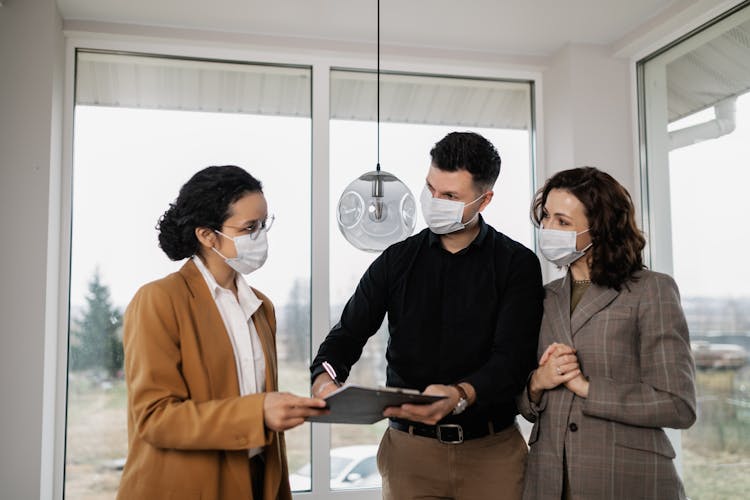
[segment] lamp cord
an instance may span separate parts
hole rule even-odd
[[[380,0],[377,0],[377,168],[378,173],[381,169],[380,164]]]

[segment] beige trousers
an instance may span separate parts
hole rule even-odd
[[[381,441],[377,457],[377,463],[382,479],[383,500],[441,499],[448,500],[516,500],[521,498],[528,447],[515,424],[500,432],[486,437],[466,441],[460,444],[444,444],[435,439],[414,435],[388,427]]]

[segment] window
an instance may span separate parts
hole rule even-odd
[[[190,176],[207,165],[240,164],[262,181],[270,212],[277,216],[269,238],[269,257],[264,267],[246,279],[274,301],[278,322],[277,340],[280,388],[302,395],[309,392],[311,236],[310,224],[311,166],[310,69],[82,52],[77,57],[72,243],[65,497],[77,499],[113,499],[127,450],[126,397],[122,371],[121,314],[138,287],[176,270],[183,264],[171,262],[158,247],[155,224]],[[286,433],[290,471],[310,462],[310,424]]]
[[[533,234],[528,214],[533,189],[530,146],[531,130],[531,83],[397,74],[381,75],[381,107],[380,158],[381,168],[395,175],[409,187],[418,201],[430,163],[429,150],[450,131],[463,130],[479,132],[495,145],[503,161],[493,200],[483,213],[486,221],[497,229],[532,248]],[[331,73],[330,172],[330,213],[335,213],[339,197],[349,183],[360,175],[375,168],[377,162],[376,75],[371,73],[335,70]],[[330,287],[331,325],[336,323],[344,306],[365,270],[378,254],[362,252],[350,245],[339,231],[335,218],[330,217]],[[354,365],[348,381],[366,385],[385,385],[386,319],[376,335],[369,340],[359,361]],[[347,445],[377,445],[387,425],[386,419],[370,426],[352,425],[331,425],[331,449]],[[419,215],[414,234],[426,227]],[[331,488],[337,487],[332,478]]]
[[[69,346],[65,472],[65,497],[94,500],[114,498],[127,450],[126,397],[122,371],[121,336],[122,312],[139,286],[177,270],[182,264],[169,261],[158,247],[155,223],[191,175],[207,165],[238,164],[262,180],[270,211],[276,215],[267,264],[247,280],[274,300],[277,316],[280,389],[308,395],[311,345],[311,317],[334,321],[374,255],[350,247],[338,231],[333,213],[340,194],[350,181],[376,164],[375,75],[367,72],[335,70],[324,75],[330,89],[330,108],[323,123],[330,126],[330,169],[312,170],[312,70],[308,67],[255,64],[87,50],[76,53]],[[532,83],[523,82],[394,74],[383,76],[383,111],[381,146],[381,166],[401,178],[417,197],[426,177],[431,146],[451,130],[475,130],[497,145],[504,163],[491,206],[483,213],[490,224],[530,247],[534,240],[527,212],[532,192]],[[290,481],[299,498],[319,498],[323,494],[344,498],[376,498],[377,492],[352,491],[381,485],[374,458],[386,421],[370,426],[317,426],[313,432],[309,423],[286,434]],[[311,265],[314,239],[312,213],[319,205],[312,191],[317,182],[330,188],[329,210],[330,240],[314,248],[330,262],[330,276],[316,276]],[[371,340],[350,379],[365,384],[384,383],[384,338],[382,332]],[[318,480],[322,462],[330,474],[327,490],[309,492]],[[311,288],[328,282],[331,294],[319,296],[320,311],[311,299]],[[425,228],[420,216],[416,231]]]
[[[750,239],[741,227],[744,202],[750,182],[746,159],[750,151],[750,7],[739,8],[670,47],[639,63],[644,172],[644,201],[652,268],[673,274],[681,290],[682,302],[688,321],[697,370],[698,418],[694,427],[674,436],[682,441],[682,470],[689,498],[742,498],[750,487],[750,337],[750,275],[745,260]]]

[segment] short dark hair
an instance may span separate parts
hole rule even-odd
[[[466,170],[471,174],[475,186],[481,189],[491,189],[499,175],[501,167],[501,159],[495,147],[489,141],[479,134],[471,132],[451,132],[438,142],[434,146],[430,152],[433,164],[440,170],[453,172],[459,170]]]
[[[211,166],[201,170],[195,174],[182,186],[176,199],[160,218],[157,224],[159,246],[171,260],[181,260],[194,255],[200,250],[200,244],[195,234],[195,229],[199,227],[208,227],[219,231],[224,222],[230,215],[230,206],[246,194],[256,192],[262,192],[262,183],[240,167],[231,165],[224,166]]]
[[[559,172],[552,176],[536,194],[532,207],[532,217],[537,225],[541,223],[547,198],[552,189],[564,190],[576,197],[584,206],[593,244],[591,249],[592,257],[591,280],[598,285],[613,288],[619,291],[626,282],[633,279],[633,274],[644,268],[642,251],[645,246],[645,238],[636,225],[634,204],[627,190],[610,175],[594,167],[581,167]]]

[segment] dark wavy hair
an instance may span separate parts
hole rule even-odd
[[[572,194],[584,205],[593,244],[591,248],[592,257],[591,278],[593,283],[618,290],[630,280],[634,280],[634,273],[644,268],[642,253],[645,243],[645,238],[637,226],[635,219],[635,211],[630,193],[610,175],[593,167],[582,167],[559,172],[552,176],[536,194],[532,205],[531,216],[538,226],[541,223],[547,198],[551,190],[556,189],[564,190]]]
[[[227,165],[225,166],[210,166],[194,174],[181,188],[177,198],[160,218],[157,224],[159,246],[171,260],[181,260],[194,255],[200,250],[200,244],[195,234],[195,229],[199,227],[208,227],[218,231],[230,215],[230,206],[246,194],[256,192],[262,192],[262,183],[239,166]]]
[[[481,135],[471,132],[451,132],[434,145],[430,153],[434,165],[441,170],[448,171],[466,170],[471,174],[475,186],[482,190],[491,189],[500,173],[501,165],[501,159],[495,147]]]

